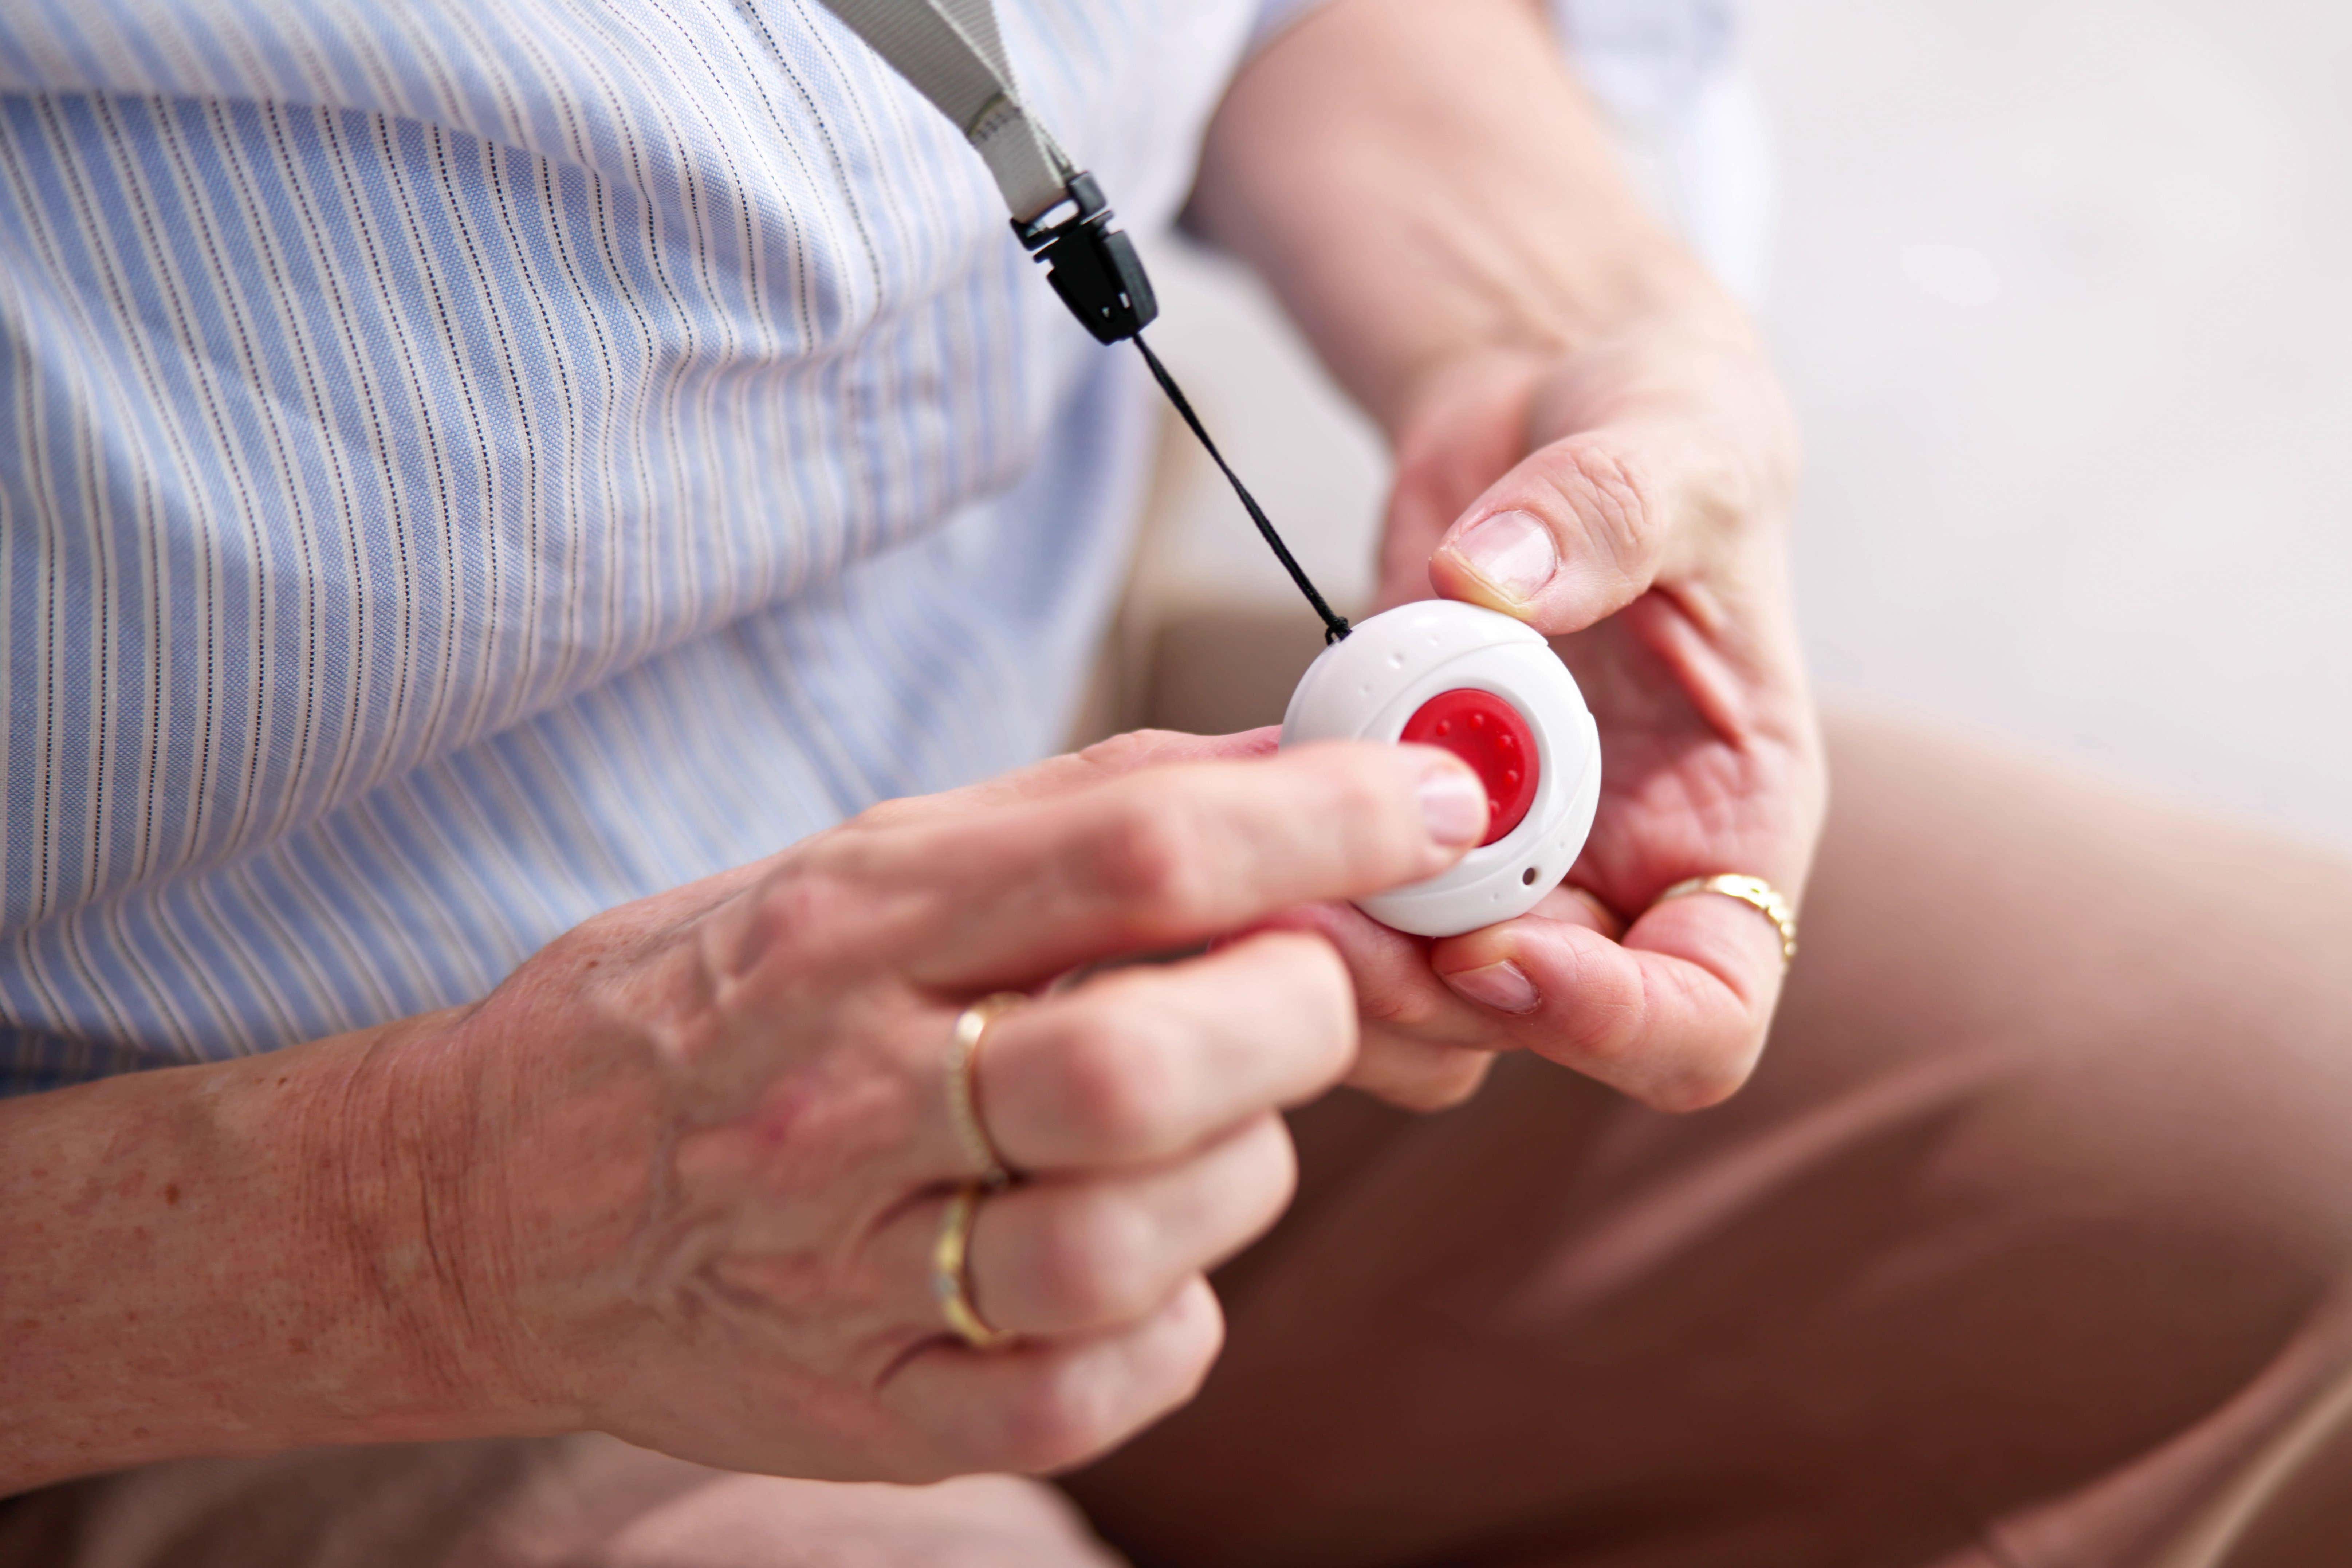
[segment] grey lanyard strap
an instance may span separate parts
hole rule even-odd
[[[1347,637],[1349,624],[1325,602],[1249,491],[1219,451],[1188,400],[1140,334],[1158,314],[1152,288],[1129,237],[1111,226],[1113,216],[1093,176],[1076,168],[1023,102],[996,21],[993,0],[823,0],[825,5],[955,124],[982,158],[1006,202],[1015,233],[1036,259],[1049,268],[1049,281],[1073,313],[1104,344],[1132,338],[1156,381],[1227,479],[1256,528],[1325,624],[1328,642]]]
[[[824,0],[826,5],[960,129],[985,162],[1016,223],[1029,223],[1068,199],[1068,184],[1078,173],[1046,130],[1029,116],[1003,47],[992,0]]]
[[[1156,299],[1129,238],[1112,226],[1112,214],[1093,178],[1076,168],[1024,104],[998,28],[992,0],[823,0],[829,7],[955,124],[982,158],[1005,200],[1016,235],[1049,272],[1049,280],[1073,313],[1101,342],[1135,338],[1157,315]],[[1052,222],[1066,207],[1072,216]]]

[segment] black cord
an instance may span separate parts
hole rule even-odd
[[[1348,620],[1334,612],[1304,571],[1257,502],[1216,447],[1186,396],[1138,331],[1132,339],[1160,386],[1231,485],[1255,526],[1325,625],[1327,646],[1346,637],[1351,630]]]

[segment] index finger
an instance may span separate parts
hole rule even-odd
[[[1225,735],[1200,735],[1164,730],[1137,730],[1110,737],[1075,752],[1058,754],[1006,773],[931,795],[884,801],[867,808],[858,819],[866,826],[893,825],[950,811],[967,811],[1060,797],[1143,768],[1189,762],[1240,759],[1274,754],[1278,743],[1278,727],[1268,726]]]
[[[1176,948],[1227,933],[1296,902],[1355,898],[1432,876],[1450,865],[1485,833],[1485,790],[1466,765],[1435,748],[1339,742],[1316,743],[1265,758],[1150,768],[1087,788],[949,822],[908,825],[865,847],[863,871],[883,884],[924,889],[902,931],[910,976],[942,989],[1036,981],[1101,956]]]

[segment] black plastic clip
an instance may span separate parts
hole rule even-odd
[[[1069,201],[1025,223],[1016,218],[1012,226],[1026,249],[1049,268],[1049,281],[1068,308],[1099,342],[1108,344],[1133,338],[1155,319],[1159,309],[1151,285],[1129,237],[1110,226],[1113,216],[1098,186],[1089,174],[1074,174],[1067,186]],[[1076,215],[1054,225],[1047,220],[1074,204]]]

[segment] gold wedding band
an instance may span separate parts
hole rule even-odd
[[[1797,924],[1793,910],[1785,896],[1763,879],[1741,874],[1720,874],[1690,879],[1674,885],[1659,897],[1657,903],[1693,894],[1714,893],[1735,899],[1759,911],[1776,926],[1781,938],[1784,970],[1797,953]]]
[[[951,1031],[947,1077],[949,1109],[958,1140],[980,1169],[980,1184],[992,1190],[1009,1183],[1013,1175],[988,1135],[980,1112],[975,1079],[977,1054],[988,1027],[996,1017],[1029,998],[1020,993],[1009,992],[992,994],[966,1007],[958,1015]]]
[[[973,1349],[990,1350],[1006,1343],[1014,1337],[988,1324],[972,1304],[969,1278],[969,1252],[980,1199],[1011,1183],[1013,1174],[988,1135],[981,1115],[975,1079],[977,1056],[988,1027],[998,1016],[1030,999],[1021,993],[1009,992],[992,994],[962,1009],[951,1028],[947,1076],[949,1110],[957,1138],[982,1173],[960,1186],[945,1205],[932,1256],[932,1288],[942,1315],[950,1329]]]
[[[964,1184],[948,1200],[932,1255],[932,1287],[941,1312],[950,1329],[974,1349],[992,1350],[1009,1342],[1016,1336],[992,1327],[980,1314],[971,1300],[969,1278],[969,1251],[980,1198],[993,1188],[976,1180]]]

